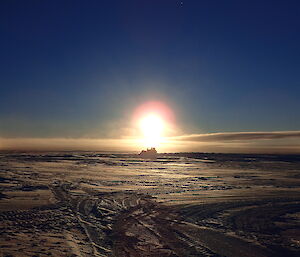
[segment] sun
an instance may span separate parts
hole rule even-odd
[[[156,147],[162,142],[163,138],[163,134],[165,127],[165,123],[161,116],[158,116],[160,115],[154,113],[150,113],[141,118],[139,122],[139,126],[144,137],[145,145],[148,147]]]
[[[138,147],[149,148],[153,147],[158,148],[162,147],[168,142],[168,137],[174,133],[175,116],[172,110],[166,103],[159,101],[148,101],[136,107],[133,113],[132,118],[132,125],[136,141]]]

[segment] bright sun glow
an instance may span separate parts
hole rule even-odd
[[[133,132],[137,141],[137,147],[143,149],[152,147],[159,148],[158,150],[164,147],[168,141],[168,137],[172,136],[174,132],[174,125],[175,119],[174,114],[170,107],[164,103],[159,101],[149,101],[137,106],[133,113],[132,120]]]
[[[159,115],[155,114],[148,114],[147,116],[143,117],[140,121],[139,125],[142,132],[144,136],[145,144],[148,147],[157,147],[162,141],[163,131],[165,127],[165,124],[163,120]]]

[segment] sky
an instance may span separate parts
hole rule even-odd
[[[30,0],[26,1],[2,0],[0,7],[0,149],[30,148],[50,149],[119,150],[137,150],[133,141],[129,142],[128,136],[135,137],[131,119],[137,108],[145,103],[154,101],[162,103],[171,109],[175,117],[173,123],[177,133],[170,134],[168,143],[162,144],[161,149],[167,151],[273,152],[300,152],[300,76],[300,1],[253,0],[249,1],[194,0],[180,1],[173,0],[99,1]]]

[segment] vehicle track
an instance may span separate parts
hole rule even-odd
[[[267,200],[259,202],[255,201],[228,202],[223,204],[194,205],[179,209],[158,203],[152,197],[140,194],[119,192],[111,193],[99,193],[90,191],[80,196],[72,194],[72,187],[68,184],[62,184],[52,188],[54,193],[60,201],[71,209],[90,241],[95,256],[116,256],[120,257],[131,256],[198,256],[202,257],[223,256],[239,257],[244,256],[276,256],[273,251],[252,243],[236,235],[226,233],[242,228],[240,223],[244,224],[248,220],[253,222],[250,215],[243,213],[253,205],[268,206]],[[293,205],[287,205],[294,210],[298,210],[298,202]],[[220,224],[213,225],[207,221],[217,219]],[[231,210],[240,210],[235,212]]]

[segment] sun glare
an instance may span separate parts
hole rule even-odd
[[[174,128],[174,123],[175,119],[174,114],[170,107],[164,103],[159,101],[150,101],[142,104],[136,108],[133,114],[132,122],[135,129],[136,134],[136,138],[138,141],[137,146],[139,147],[148,148],[152,147],[159,148],[163,146],[166,142],[168,136],[172,135]]]
[[[163,132],[165,125],[163,120],[159,115],[155,114],[148,114],[147,116],[143,117],[140,121],[140,128],[143,134],[145,142],[146,147],[157,147],[162,141]]]

